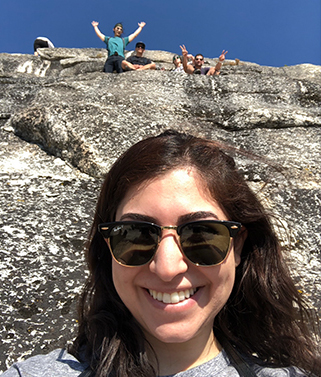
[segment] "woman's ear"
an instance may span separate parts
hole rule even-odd
[[[248,234],[247,230],[243,225],[240,231],[234,239],[234,251],[235,265],[236,267],[240,264],[241,260],[241,255],[243,248],[243,246]]]

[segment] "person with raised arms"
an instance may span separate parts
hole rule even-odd
[[[192,65],[188,64],[188,52],[185,46],[186,45],[181,45],[180,47],[182,51],[184,71],[189,74],[198,74],[210,76],[214,75],[218,75],[220,74],[220,70],[222,66],[225,59],[225,55],[226,55],[228,51],[223,50],[215,67],[205,67],[203,66],[204,62],[204,55],[200,54],[195,55],[194,60],[194,64]]]
[[[108,37],[103,34],[98,27],[99,23],[96,21],[92,21],[92,25],[97,35],[106,45],[108,53],[108,57],[104,66],[104,72],[108,73],[112,73],[115,71],[119,73],[123,72],[122,66],[122,62],[125,58],[124,54],[126,46],[140,34],[146,24],[145,22],[138,23],[138,29],[133,33],[127,37],[122,38],[121,36],[123,32],[123,26],[121,23],[117,23],[113,28],[114,36],[112,37]]]

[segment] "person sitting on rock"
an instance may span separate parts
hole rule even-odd
[[[177,55],[174,55],[173,59],[173,63],[175,67],[170,71],[175,72],[184,72],[184,69],[181,56]],[[189,54],[187,55],[188,63],[186,64],[190,65],[190,64],[194,65],[194,56],[191,54]]]
[[[175,72],[184,72],[184,68],[182,62],[181,56],[177,55],[174,55],[173,59],[173,63],[175,67],[170,71]]]
[[[194,74],[209,75],[207,76],[214,75],[219,75],[223,62],[228,51],[223,50],[219,58],[219,60],[215,67],[203,67],[204,61],[204,55],[200,54],[195,55],[194,60],[194,65],[192,65],[188,64],[188,52],[185,46],[185,45],[180,46],[180,47],[182,51],[183,59],[183,63],[184,71],[189,74]]]
[[[98,27],[99,23],[95,21],[92,21],[92,25],[98,37],[106,44],[108,53],[108,57],[105,64],[104,68],[104,72],[108,73],[112,73],[115,71],[119,73],[123,72],[122,67],[122,62],[125,58],[124,55],[125,47],[134,39],[139,35],[146,24],[145,22],[138,23],[138,29],[133,33],[127,37],[121,38],[123,31],[123,26],[120,22],[116,24],[113,29],[114,33],[114,37],[107,37],[100,31]]]
[[[34,42],[34,55],[37,56],[38,56],[38,52],[37,49],[40,48],[53,48],[55,47],[51,41],[48,38],[44,37],[37,37],[35,41]]]
[[[145,50],[145,44],[142,42],[137,42],[135,48],[135,55],[133,55],[122,61],[122,68],[124,71],[137,70],[141,70],[156,69],[156,64],[149,59],[142,56]]]

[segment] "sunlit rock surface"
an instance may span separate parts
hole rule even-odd
[[[263,157],[259,160],[246,154],[237,154],[236,159],[240,168],[262,200],[275,216],[275,224],[287,250],[292,273],[296,280],[301,279],[298,287],[320,313],[321,271],[320,247],[321,243],[321,164],[321,67],[310,65],[274,68],[241,61],[227,60],[218,78],[171,73],[173,53],[161,51],[146,51],[146,55],[156,62],[158,69],[154,71],[132,72],[119,75],[102,73],[107,51],[100,49],[41,49],[40,56],[0,54],[0,138],[1,230],[0,268],[1,284],[0,317],[1,323],[0,372],[15,360],[62,346],[74,337],[77,325],[76,302],[86,275],[83,259],[83,245],[86,240],[103,175],[120,153],[142,138],[171,128],[212,138]],[[215,65],[216,59],[205,58],[209,65]]]

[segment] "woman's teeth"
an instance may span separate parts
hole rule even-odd
[[[191,289],[187,289],[183,291],[175,292],[171,294],[167,293],[158,292],[150,289],[148,290],[150,294],[154,299],[162,302],[166,304],[174,304],[189,298],[195,294],[196,290],[197,289],[192,288]]]

